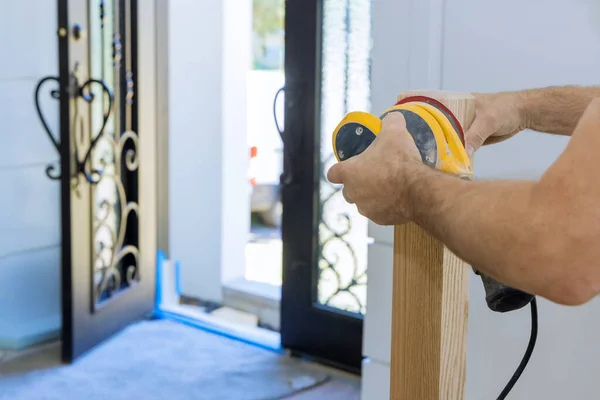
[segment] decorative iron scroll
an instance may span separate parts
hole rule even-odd
[[[74,115],[73,119],[74,123],[71,128],[71,138],[73,142],[74,160],[75,164],[73,169],[72,178],[74,181],[74,188],[78,188],[82,175],[89,183],[97,183],[103,171],[90,168],[90,157],[94,148],[104,133],[112,109],[113,97],[110,90],[103,81],[95,79],[89,79],[80,86],[77,77],[77,64],[75,70],[71,76],[71,91],[74,95],[72,100],[76,102],[80,99],[82,99],[89,104],[95,100],[96,96],[91,90],[92,85],[99,85],[102,91],[102,95],[108,99],[108,107],[104,114],[104,118],[102,126],[97,134],[93,136],[85,152],[82,148],[85,141],[84,134],[84,128],[79,113],[79,108],[76,103],[74,109]],[[60,157],[62,144],[60,138],[54,135],[49,126],[40,104],[41,88],[48,82],[53,81],[59,83],[59,77],[48,76],[40,80],[35,90],[35,106],[40,120],[47,135],[56,149]],[[55,180],[60,180],[63,172],[58,170],[56,165],[50,163],[46,169],[46,173],[49,178]],[[60,89],[55,89],[50,91],[50,96],[56,100],[60,100]]]
[[[365,314],[366,308],[367,257],[369,239],[366,219],[358,213],[356,207],[345,202],[341,192],[342,186],[331,184],[326,177],[326,172],[335,161],[331,141],[331,134],[341,119],[350,111],[360,110],[369,112],[370,71],[370,14],[371,0],[329,0],[323,3],[321,78],[320,152],[317,153],[321,160],[319,180],[320,202],[319,225],[319,256],[317,298],[319,303],[336,309],[357,314]]]
[[[59,77],[47,76],[39,81],[36,87],[34,99],[36,110],[46,133],[52,143],[60,156],[60,146],[61,148],[60,138],[55,136],[48,125],[41,108],[40,101],[40,93],[43,86],[47,83],[52,81],[59,85]],[[56,180],[60,180],[61,176],[60,170],[57,170],[57,166],[53,164],[49,164],[46,169],[46,175],[51,179]],[[50,97],[56,100],[60,100],[60,89],[54,89],[50,91]]]
[[[323,167],[321,174],[321,208],[319,230],[320,234],[319,285],[322,286],[327,281],[334,282],[334,289],[324,290],[320,287],[320,296],[319,300],[321,304],[358,313],[363,313],[366,305],[364,300],[357,289],[366,287],[367,279],[366,269],[361,270],[359,261],[355,250],[355,246],[348,238],[353,229],[353,220],[357,218],[349,213],[337,210],[335,203],[343,197],[341,193],[342,186],[331,184],[326,177],[326,171]],[[322,163],[329,166],[334,160],[333,154]],[[334,209],[329,209],[330,205]]]
[[[139,159],[137,155],[138,135],[132,131],[126,131],[117,138],[111,135],[104,136],[103,143],[110,149],[101,154],[97,162],[103,166],[104,173],[102,174],[95,193],[96,203],[94,211],[93,231],[94,245],[93,267],[94,271],[94,293],[95,303],[99,304],[123,289],[130,286],[139,279],[137,275],[139,258],[139,251],[136,244],[127,243],[126,234],[129,226],[128,222],[133,218],[137,226],[138,210],[138,203],[129,199],[128,192],[121,178],[125,173],[135,173],[139,166]],[[127,172],[123,171],[123,165]]]

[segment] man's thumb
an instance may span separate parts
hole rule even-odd
[[[343,167],[341,163],[337,163],[332,166],[329,170],[327,174],[327,178],[331,183],[335,184],[339,184],[343,183],[342,175]]]
[[[471,126],[465,134],[465,148],[469,157],[472,157],[475,151],[481,147],[486,139],[487,138],[486,131],[484,124],[481,119],[476,118]]]

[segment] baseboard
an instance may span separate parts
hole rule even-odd
[[[0,349],[15,351],[21,350],[47,342],[53,341],[59,339],[61,335],[61,328],[47,331],[44,331],[32,334],[12,337],[6,337],[0,336]]]
[[[260,325],[276,331],[280,330],[280,310],[281,288],[276,286],[260,282],[250,281],[242,278],[223,284],[223,305],[238,310],[253,314],[258,317]]]

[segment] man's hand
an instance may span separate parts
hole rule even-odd
[[[520,92],[502,92],[504,93],[484,94],[474,94],[476,101],[476,116],[471,126],[465,134],[466,148],[467,152],[470,156],[483,145],[491,144],[503,141],[513,136],[526,128],[526,124],[523,106]]]
[[[513,92],[505,92],[488,94],[474,93],[476,100],[476,116],[471,126],[465,134],[467,152],[470,156],[483,145],[495,143],[508,139],[523,130],[528,129],[540,132],[561,135],[571,135],[581,117],[593,98],[600,97],[600,86],[585,87],[569,86],[531,89]]]
[[[344,185],[343,194],[346,201],[357,206],[359,213],[380,225],[396,225],[404,223],[410,219],[412,206],[407,188],[413,171],[427,167],[423,165],[417,148],[406,128],[406,122],[401,113],[396,112],[388,114],[383,120],[381,132],[371,145],[362,154],[336,164],[328,172],[328,178],[330,182]]]

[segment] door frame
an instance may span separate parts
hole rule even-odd
[[[320,361],[354,373],[360,373],[362,360],[363,316],[329,308],[319,304],[317,298],[318,268],[320,255],[319,232],[321,205],[319,192],[322,173],[321,151],[321,77],[323,0],[286,0],[285,86],[284,167],[282,197],[284,205],[282,223],[283,257],[281,308],[281,345],[295,354],[312,357]]]
[[[157,216],[157,157],[156,148],[158,116],[156,98],[157,77],[156,66],[157,61],[156,30],[156,0],[137,1],[137,22],[131,29],[137,28],[137,65],[142,65],[134,79],[137,99],[137,110],[143,117],[138,119],[137,131],[144,139],[138,142],[136,151],[139,162],[137,173],[138,183],[138,230],[137,241],[139,253],[138,266],[147,265],[152,274],[143,277],[145,288],[132,288],[137,293],[125,293],[124,298],[114,299],[122,304],[124,299],[131,298],[130,309],[116,310],[117,304],[108,303],[106,309],[102,308],[99,312],[104,312],[111,308],[111,315],[103,315],[104,319],[112,321],[103,332],[114,334],[132,320],[152,311],[156,294]],[[74,337],[73,333],[76,326],[85,322],[80,320],[83,311],[92,312],[94,299],[89,297],[90,304],[74,305],[74,291],[78,290],[78,284],[87,285],[88,289],[93,285],[91,277],[88,282],[77,282],[73,272],[74,268],[89,268],[92,262],[85,253],[91,254],[91,244],[87,237],[78,237],[72,233],[72,224],[83,219],[86,226],[91,227],[91,207],[88,182],[82,178],[80,206],[73,209],[73,189],[71,177],[73,172],[73,156],[71,124],[72,100],[71,87],[71,73],[73,69],[70,48],[73,44],[72,29],[77,21],[69,20],[69,11],[76,10],[76,17],[87,16],[82,23],[85,30],[89,28],[89,0],[57,0],[58,20],[59,84],[61,96],[68,100],[60,102],[60,164],[62,176],[61,183],[62,286],[62,358],[64,362],[69,362],[96,344],[95,339],[84,337]],[[77,54],[81,60],[84,80],[88,78],[89,42],[84,32],[81,54]],[[85,151],[89,145],[89,139],[83,139]]]

